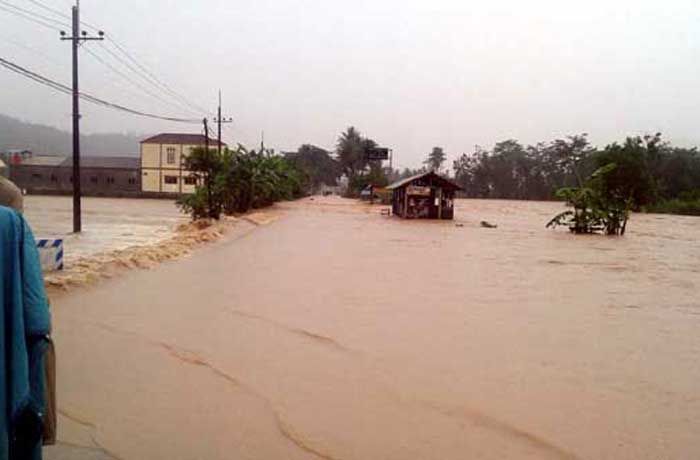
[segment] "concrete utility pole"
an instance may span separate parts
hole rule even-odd
[[[222,152],[222,141],[221,143],[222,135],[222,124],[229,123],[233,123],[232,117],[222,118],[222,101],[221,92],[219,89],[219,99],[218,112],[218,116],[215,120],[218,125],[218,152],[220,156]]]
[[[103,40],[104,32],[99,31],[99,37],[89,37],[86,31],[80,31],[79,7],[79,0],[76,0],[76,4],[72,9],[72,36],[66,38],[66,32],[61,31],[61,40],[71,40],[72,44],[72,81],[73,85],[72,92],[73,111],[72,115],[73,121],[73,231],[77,233],[81,232],[82,227],[81,218],[81,186],[80,163],[80,123],[79,100],[80,95],[79,88],[79,70],[78,48],[82,42],[92,40]]]

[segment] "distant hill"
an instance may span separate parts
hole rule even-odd
[[[40,155],[68,155],[72,153],[72,134],[66,131],[62,131],[53,127],[25,122],[0,114],[0,152],[12,149],[26,149]],[[129,134],[93,134],[81,136],[81,152],[86,156],[139,156],[139,142],[148,136]]]

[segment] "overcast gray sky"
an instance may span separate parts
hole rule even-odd
[[[700,111],[700,6],[697,0],[557,0],[375,0],[371,1],[307,0],[82,0],[83,19],[113,36],[159,78],[201,106],[214,110],[219,87],[223,90],[225,111],[237,121],[226,132],[225,141],[257,144],[264,129],[267,144],[279,150],[295,149],[304,142],[332,149],[339,132],[350,125],[396,151],[398,166],[417,166],[434,145],[444,146],[450,160],[478,144],[489,147],[499,140],[514,138],[529,143],[587,131],[599,145],[634,134],[659,131],[678,144],[688,145],[699,141],[697,122]],[[61,81],[70,83],[70,45],[59,41],[57,32],[0,11],[0,55]],[[57,94],[0,68],[1,113],[63,128],[70,127],[70,97]],[[100,97],[151,112],[190,117],[188,113],[146,95],[132,83],[106,69],[82,50],[82,89]],[[84,132],[198,131],[199,127],[152,121],[83,104]],[[105,60],[129,73],[96,42],[85,45]],[[40,0],[69,14],[70,0]],[[3,0],[51,16],[28,0]]]

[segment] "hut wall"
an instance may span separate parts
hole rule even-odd
[[[418,218],[441,219],[449,220],[454,218],[454,201],[455,191],[450,188],[443,188],[443,181],[436,181],[431,177],[421,177],[393,191],[392,200],[392,211],[394,215],[406,218]],[[420,192],[415,188],[430,188],[429,194],[418,193],[412,194],[411,191]]]

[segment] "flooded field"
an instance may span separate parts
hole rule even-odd
[[[188,258],[124,276],[52,299],[59,363],[60,438],[63,446],[120,459],[501,459],[690,459],[700,453],[700,295],[700,218],[635,214],[625,238],[581,237],[543,228],[561,204],[466,200],[457,202],[456,222],[404,221],[380,215],[379,208],[337,198],[315,198],[282,205],[279,220],[244,233],[233,233]],[[498,225],[496,229],[480,228],[482,219]]]
[[[67,261],[97,253],[121,249],[136,245],[153,244],[172,236],[176,226],[188,220],[179,212],[172,200],[157,200],[98,198],[83,198],[83,232],[79,235],[72,234],[72,197],[58,196],[40,196],[30,195],[25,197],[25,214],[37,238],[63,238]]]

